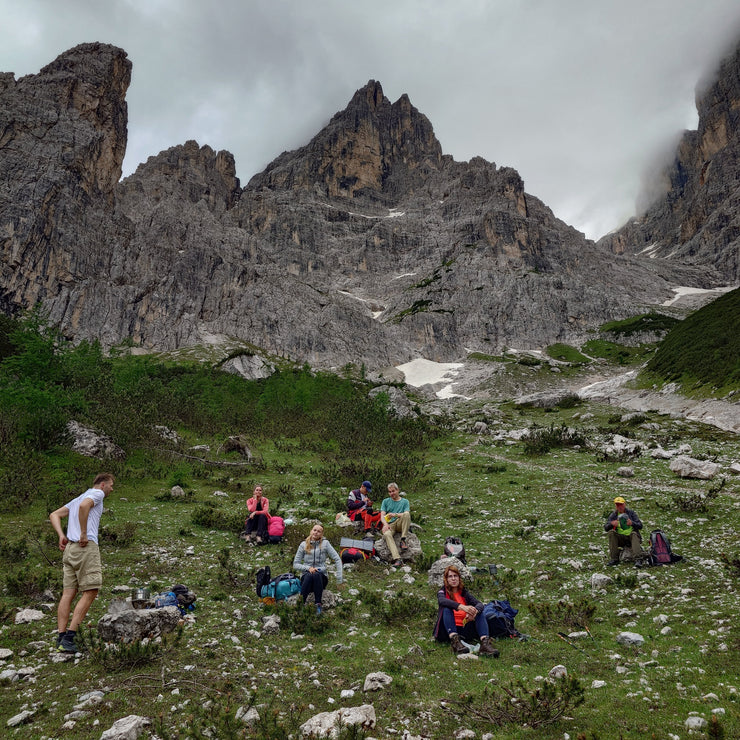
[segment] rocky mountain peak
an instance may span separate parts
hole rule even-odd
[[[421,171],[440,167],[443,153],[429,120],[412,105],[406,94],[393,104],[384,96],[381,84],[372,80],[354,94],[347,107],[332,118],[325,128],[304,147],[293,152],[284,153],[249,183],[250,188],[266,187],[272,189],[311,190],[317,189],[327,197],[359,199],[392,204],[401,192],[422,179]]]

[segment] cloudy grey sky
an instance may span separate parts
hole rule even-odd
[[[461,161],[477,155],[520,171],[527,191],[543,200],[561,218],[596,239],[633,215],[642,179],[671,150],[682,129],[697,127],[694,93],[698,80],[715,69],[718,61],[740,38],[739,0],[211,0],[0,0],[0,71],[32,75],[62,52],[81,42],[100,41],[123,47],[134,64],[129,94],[129,137],[124,176],[151,155],[189,139],[233,152],[242,185],[280,153],[304,145],[370,79],[378,80],[392,102],[406,92],[414,105],[430,119],[444,152]]]

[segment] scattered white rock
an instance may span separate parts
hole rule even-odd
[[[672,460],[669,466],[670,470],[680,477],[705,480],[709,480],[713,479],[719,470],[719,465],[710,461],[702,461],[683,455],[679,455]]]
[[[249,726],[254,726],[261,719],[258,711],[254,706],[245,711],[244,707],[240,707],[236,713],[236,719]]]
[[[591,684],[591,688],[594,689],[601,688],[607,686],[606,681],[602,680],[593,680]]]
[[[550,680],[554,680],[563,678],[567,676],[567,668],[563,665],[560,664],[555,666],[549,671],[548,676]]]
[[[391,684],[393,680],[392,677],[385,673],[381,672],[375,672],[367,675],[364,682],[363,689],[364,692],[371,691],[377,691]]]
[[[24,624],[42,620],[45,616],[43,612],[35,609],[24,609],[15,614],[15,624]]]
[[[308,720],[299,727],[300,731],[304,737],[331,738],[338,738],[340,726],[359,726],[365,729],[374,729],[376,722],[376,717],[373,705],[360,705],[362,706],[342,708],[332,712],[321,712]]]
[[[11,727],[16,727],[27,722],[34,716],[35,712],[30,710],[25,710],[20,713],[14,716],[7,720],[6,726]]]
[[[612,578],[604,574],[598,573],[592,574],[590,582],[592,589],[600,589],[605,587],[613,582]]]
[[[640,634],[629,632],[620,632],[615,638],[618,643],[627,646],[634,646],[638,647],[643,645],[645,640]]]
[[[690,716],[685,720],[684,725],[688,730],[698,730],[703,729],[707,725],[707,721],[701,717],[697,716]]]
[[[136,740],[151,722],[148,718],[136,715],[130,715],[115,721],[113,725],[102,733],[100,740]]]

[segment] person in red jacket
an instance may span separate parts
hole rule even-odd
[[[373,503],[369,496],[373,487],[369,481],[364,481],[359,488],[349,492],[347,504],[348,515],[351,520],[356,521],[359,517],[363,522],[365,531],[368,532],[373,526],[379,527],[381,515],[379,511],[373,511],[372,505]]]
[[[257,485],[254,489],[253,496],[247,500],[247,506],[249,513],[245,523],[247,540],[256,542],[258,544],[264,544],[268,542],[269,502],[268,498],[263,495],[263,489],[261,485]]]

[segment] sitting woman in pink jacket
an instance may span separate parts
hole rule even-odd
[[[254,490],[253,496],[247,500],[247,506],[249,513],[245,523],[247,541],[257,542],[256,544],[266,544],[268,541],[269,501],[267,497],[263,496],[263,490],[261,485],[257,485]]]

